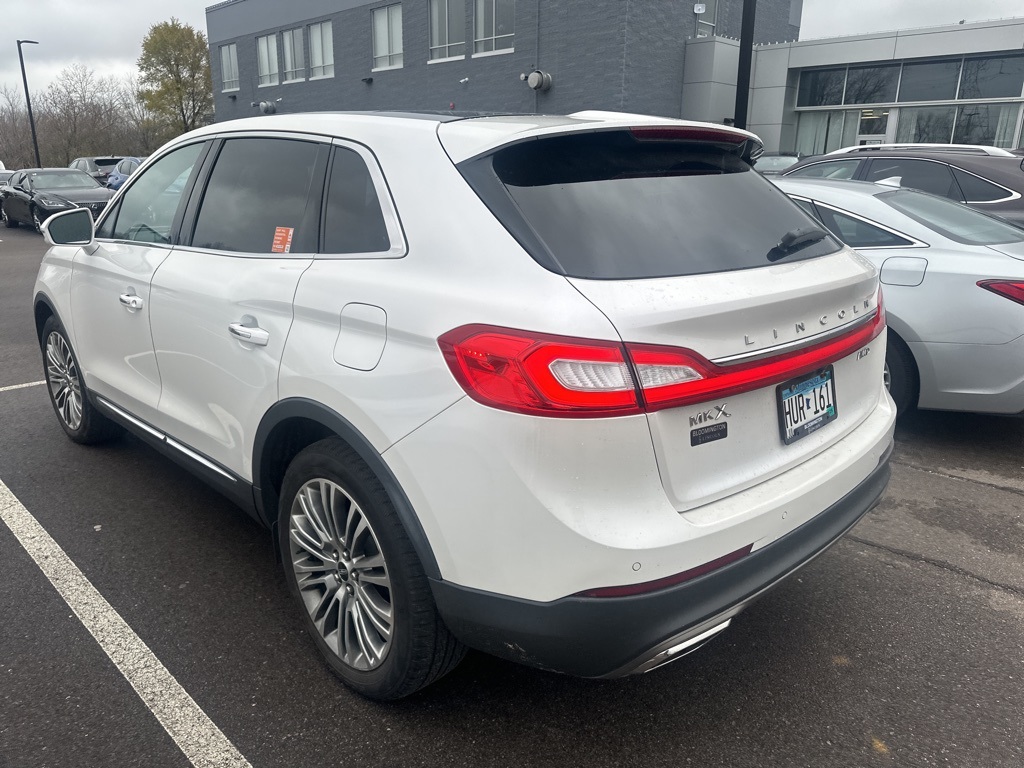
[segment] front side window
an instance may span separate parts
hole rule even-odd
[[[221,58],[222,82],[222,91],[231,91],[239,89],[239,78],[237,60],[237,45],[233,43],[226,45],[220,47]]]
[[[475,36],[474,41],[474,53],[483,53],[501,50],[513,50],[514,43],[515,0],[476,0],[474,19]]]
[[[120,200],[117,209],[105,218],[97,232],[97,237],[140,242],[167,244],[171,242],[173,221],[180,207],[184,202],[184,193],[188,186],[188,181],[203,147],[200,142],[173,151],[156,161],[137,179]]]
[[[315,215],[309,215],[318,144],[306,141],[271,138],[239,138],[226,141],[213,168],[200,206],[192,241],[193,247],[215,250],[266,254],[294,252],[309,253],[315,251],[318,235]]]
[[[305,78],[305,61],[303,35],[302,27],[283,32],[284,74],[285,82],[300,80]]]
[[[984,214],[967,207],[943,199],[906,190],[895,190],[877,196],[879,200],[956,242],[973,245],[990,245],[1024,241],[1024,231],[1001,219]]]
[[[401,3],[373,10],[372,18],[373,34],[373,69],[395,68],[403,66],[402,9]]]
[[[279,83],[278,72],[278,64],[277,41],[276,34],[257,38],[257,45],[259,80],[259,86],[275,85]]]
[[[310,52],[310,78],[329,77],[334,77],[334,62],[332,25],[330,21],[314,24],[309,26]]]
[[[429,59],[433,60],[461,56],[465,55],[466,24],[465,0],[430,0],[430,26]]]

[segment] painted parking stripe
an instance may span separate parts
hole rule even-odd
[[[0,393],[31,387],[38,386],[46,384],[46,381],[36,381],[22,384],[0,387]]]
[[[106,600],[0,479],[0,517],[44,574],[189,760],[197,768],[252,768],[248,762]]]

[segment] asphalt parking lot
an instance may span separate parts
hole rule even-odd
[[[1024,761],[1024,420],[924,412],[899,423],[891,484],[883,503],[840,543],[736,619],[729,630],[699,652],[643,677],[605,682],[566,679],[472,653],[452,675],[409,699],[390,705],[370,703],[349,692],[321,665],[289,599],[267,534],[224,499],[132,437],[100,448],[82,448],[64,438],[44,390],[30,307],[32,283],[44,246],[35,232],[0,229],[0,521],[0,739],[0,768],[188,766],[190,761],[166,728],[167,711],[193,703],[208,721],[184,727],[196,766],[653,766],[936,766],[1020,768]],[[87,628],[95,609],[73,611],[28,551],[45,536],[16,537],[9,522],[23,511],[39,524],[127,627],[112,642],[148,650],[137,665],[150,684],[132,686]]]

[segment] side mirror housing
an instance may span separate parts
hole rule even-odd
[[[89,246],[94,243],[94,223],[88,209],[78,208],[57,213],[49,217],[42,225],[42,231],[45,241],[50,245],[70,245]]]

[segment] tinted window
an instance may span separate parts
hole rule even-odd
[[[899,101],[928,101],[949,100],[955,98],[957,83],[960,72],[960,60],[953,61],[904,64],[899,89]]]
[[[354,151],[336,147],[328,184],[324,228],[324,253],[369,253],[387,251],[391,247],[378,196],[369,172],[363,159]]]
[[[317,236],[315,218],[307,217],[307,204],[310,198],[318,147],[315,143],[295,140],[263,138],[243,138],[226,141],[216,160],[200,207],[192,242],[195,247],[217,250],[256,253],[291,252],[312,252],[316,250]]]
[[[877,198],[921,223],[955,241],[973,245],[988,245],[1024,241],[1024,231],[998,218],[986,215],[967,207],[943,199],[904,190],[895,190],[877,196]]]
[[[952,168],[953,173],[964,195],[966,202],[971,203],[985,202],[1003,199],[1010,196],[1011,192],[1001,187],[991,183],[979,177],[956,168]]]
[[[963,99],[1020,97],[1024,80],[1024,56],[1018,56],[972,59],[965,59],[959,98]]]
[[[93,177],[83,172],[72,169],[62,171],[28,172],[28,179],[34,189],[39,190],[50,190],[80,188],[95,188],[100,186]]]
[[[872,224],[818,203],[817,208],[822,222],[826,228],[851,247],[862,248],[904,246],[912,245],[913,241],[896,235]]]
[[[731,151],[714,145],[681,141],[639,141],[627,132],[616,131],[549,138],[521,143],[467,164],[463,171],[486,203],[537,260],[554,271],[580,278],[631,279],[698,274],[768,266],[767,255],[788,231],[807,226],[809,220],[787,197]],[[790,260],[806,259],[834,251],[839,247],[830,237],[788,254]]]
[[[953,106],[936,107],[904,108],[900,110],[896,137],[898,142],[948,143],[951,141],[955,110]]]
[[[196,143],[173,151],[160,159],[128,189],[117,210],[105,219],[96,235],[100,237],[151,243],[171,243],[172,226],[176,212],[183,201],[183,194],[189,178],[203,145]]]
[[[829,70],[819,70],[805,71],[801,73],[798,94],[798,106],[808,106],[837,105],[842,103],[843,91],[846,73],[844,69],[833,69]]]
[[[821,218],[818,213],[814,205],[811,201],[800,199],[791,198],[803,211],[816,220],[820,222]]]
[[[850,67],[848,71],[844,103],[849,104],[861,104],[887,102],[895,101],[896,91],[900,68],[898,64],[872,67]]]
[[[864,180],[876,182],[883,180],[898,178],[900,187],[916,189],[956,200],[962,200],[959,189],[956,184],[949,167],[941,163],[922,160],[906,159],[883,159],[877,158],[872,160]]]
[[[815,163],[795,170],[784,175],[810,178],[847,179],[852,178],[861,160],[848,159]]]

